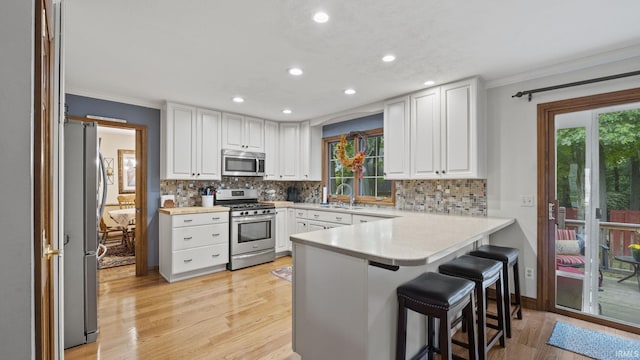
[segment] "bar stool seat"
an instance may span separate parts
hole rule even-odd
[[[420,358],[427,354],[429,359],[433,358],[433,352],[439,352],[443,359],[459,358],[451,353],[452,343],[466,347],[469,351],[469,359],[477,359],[476,331],[468,331],[468,344],[452,340],[450,330],[461,321],[465,322],[468,328],[473,329],[475,324],[475,310],[474,283],[464,279],[431,272],[427,272],[397,287],[398,307],[398,316],[396,354],[398,360],[406,358],[406,340],[407,308],[427,316],[427,343],[413,358]],[[435,318],[439,319],[439,344],[436,348],[435,335]],[[462,310],[463,314],[461,318],[457,316]]]
[[[478,351],[480,359],[486,359],[488,350],[499,341],[501,346],[505,346],[504,308],[502,278],[502,263],[498,261],[467,255],[463,255],[439,266],[439,272],[443,274],[464,278],[473,281],[475,284],[477,307]],[[488,324],[486,320],[487,315],[486,313],[485,298],[487,288],[495,283],[496,286],[497,304],[497,326],[492,324]],[[492,338],[487,340],[486,326],[498,331]]]
[[[506,311],[505,322],[506,334],[508,338],[511,338],[512,331],[511,320],[516,315],[518,319],[522,319],[522,315],[521,294],[519,277],[518,262],[519,253],[518,249],[507,247],[491,245],[482,245],[477,249],[469,253],[469,255],[484,258],[496,260],[503,263],[503,270],[504,292],[505,293],[504,302]],[[509,276],[509,267],[513,268],[513,276],[515,297],[512,303],[511,296]],[[515,306],[511,310],[511,305]]]

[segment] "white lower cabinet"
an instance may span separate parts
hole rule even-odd
[[[172,282],[210,273],[217,271],[224,270],[229,260],[229,214],[225,212],[204,213],[172,215],[160,212],[159,267],[160,273],[168,282]]]
[[[275,247],[276,256],[286,255],[289,250],[288,241],[289,243],[288,234],[288,229],[287,208],[276,208],[276,218],[275,222],[276,226],[275,233],[276,240],[275,243],[276,249]]]
[[[347,213],[312,210],[301,210],[297,209],[295,213],[296,215],[296,232],[300,233],[327,229],[341,226],[350,225],[352,222],[352,215]]]

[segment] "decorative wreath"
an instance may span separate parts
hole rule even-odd
[[[347,143],[347,137],[344,133],[340,138],[340,142],[336,146],[335,155],[342,165],[355,172],[361,180],[362,177],[362,167],[365,155],[365,151],[361,151],[356,153],[353,158],[349,158],[346,154],[345,151]]]

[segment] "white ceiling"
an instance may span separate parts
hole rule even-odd
[[[475,1],[417,0],[323,0],[313,1],[291,0],[172,0],[65,0],[65,51],[67,92],[159,107],[165,99],[276,120],[305,120],[339,112],[423,88],[426,79],[444,83],[476,75],[486,80],[497,80],[549,66],[640,44],[640,0],[546,0],[532,1],[510,0]],[[316,10],[324,10],[331,16],[327,24],[317,24],[310,19]],[[286,71],[293,66],[301,67],[305,73],[296,79]],[[397,56],[395,63],[383,63],[380,58],[389,52]],[[239,105],[230,100],[238,94],[247,100]],[[342,92],[349,87],[356,89],[356,95],[348,96]],[[284,108],[293,109],[292,115],[281,114]]]

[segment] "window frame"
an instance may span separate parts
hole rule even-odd
[[[353,193],[355,194],[354,201],[361,204],[371,204],[387,206],[395,206],[395,180],[386,180],[391,182],[391,197],[384,197],[379,200],[372,196],[362,196],[358,195],[359,191],[359,182],[354,172],[354,180]],[[328,187],[328,191],[330,191],[330,187],[328,182],[329,178],[329,163],[330,159],[328,151],[330,150],[329,143],[340,141],[340,135],[323,138],[322,151],[322,183]],[[349,203],[350,199],[349,196],[341,195],[333,195],[328,192],[328,202],[337,201]],[[360,133],[369,136],[384,136],[383,128],[378,128],[365,131],[360,131]],[[360,138],[351,136],[346,138],[350,140],[355,138],[356,146]]]

